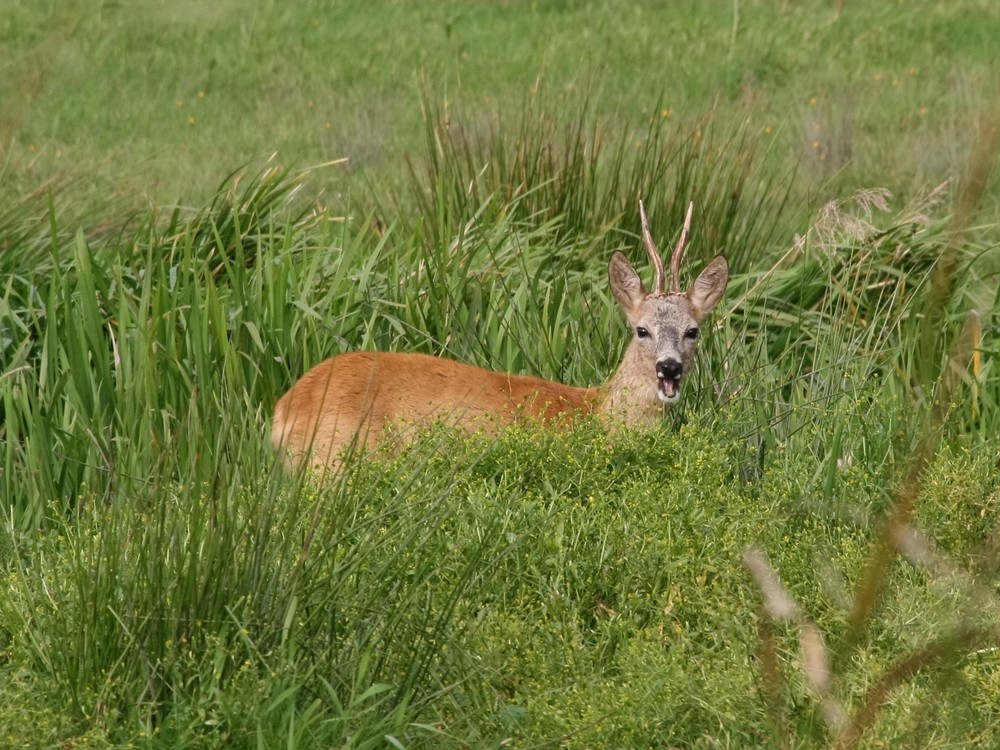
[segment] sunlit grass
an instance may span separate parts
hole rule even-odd
[[[669,747],[850,746],[859,736],[873,746],[997,746],[1000,732],[997,579],[998,282],[994,119],[996,12],[973,0],[866,6],[825,2],[664,5],[376,3],[355,10],[262,2],[250,16],[232,4],[89,6],[16,0],[0,21],[0,178],[0,572],[0,745],[15,747]],[[608,433],[592,420],[558,433],[523,424],[494,439],[429,428],[413,446],[378,459],[355,455],[337,479],[302,476],[276,465],[268,440],[271,405],[306,369],[331,354],[356,349],[419,351],[580,385],[600,384],[615,368],[629,333],[607,289],[607,258],[622,248],[648,278],[638,237],[637,198],[644,198],[659,246],[671,246],[689,199],[696,206],[685,280],[718,251],[735,270],[725,299],[710,322],[684,399],[652,434]],[[793,617],[772,606],[783,591],[795,604]]]
[[[9,212],[0,233],[15,248],[0,304],[4,572],[8,586],[0,606],[5,684],[0,729],[16,744],[47,746],[71,741],[150,745],[437,746],[562,740],[569,747],[759,743],[774,732],[774,705],[756,694],[757,603],[740,558],[748,546],[763,548],[798,601],[831,633],[843,627],[850,607],[843,591],[861,575],[938,385],[917,376],[920,358],[947,361],[953,331],[989,274],[986,228],[966,228],[957,247],[944,193],[902,207],[881,190],[829,205],[788,245],[775,235],[787,197],[782,185],[755,179],[754,161],[766,146],[738,132],[694,142],[677,138],[664,117],[642,147],[593,152],[599,130],[551,128],[543,113],[528,107],[511,152],[507,135],[436,134],[406,187],[421,212],[403,215],[409,198],[383,189],[341,213],[308,198],[311,174],[266,164],[230,176],[203,209],[121,214],[118,231],[70,231],[59,212],[72,193],[27,199]],[[656,233],[671,237],[676,194],[694,190],[706,228],[694,223],[692,265],[718,247],[702,235],[750,228],[732,255],[736,272],[682,406],[654,434],[608,434],[595,422],[556,434],[525,426],[495,440],[433,430],[408,450],[382,461],[354,460],[334,482],[287,474],[275,465],[267,440],[270,406],[301,372],[330,353],[360,348],[424,351],[579,384],[598,383],[614,368],[627,332],[606,291],[606,257],[623,245],[638,261],[633,192],[648,188]],[[997,385],[992,379],[994,307],[967,333],[934,449],[914,500],[922,530],[971,565],[991,548]],[[969,602],[964,587],[941,588],[917,574],[887,568],[883,606],[863,641],[865,660],[838,672],[845,700],[918,645],[949,631],[946,601]],[[886,738],[920,736],[919,705],[931,695],[984,743],[995,740],[998,717],[974,694],[996,695],[988,649],[976,656],[987,669],[934,671],[963,686],[942,697],[938,683],[910,682],[871,732]],[[821,716],[803,708],[786,719],[782,732],[817,740],[826,734]],[[939,258],[954,247],[956,262],[946,301],[929,308]],[[809,674],[787,681],[794,706],[805,706]],[[939,322],[928,350],[920,332],[930,308]],[[495,176],[534,170],[523,186]],[[25,717],[48,716],[25,736]],[[539,142],[566,144],[543,158]]]

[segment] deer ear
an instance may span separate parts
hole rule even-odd
[[[648,294],[638,274],[621,251],[616,251],[611,258],[608,269],[610,286],[613,294],[622,311],[629,315],[644,301]]]
[[[709,313],[721,299],[725,291],[729,275],[729,269],[728,264],[724,256],[718,255],[709,263],[693,283],[687,294],[693,309],[695,317],[699,320]]]

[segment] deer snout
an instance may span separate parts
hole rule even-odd
[[[682,363],[673,358],[669,358],[656,363],[656,370],[658,379],[678,380],[682,377],[683,371],[683,367]]]
[[[683,374],[683,364],[672,357],[656,363],[656,370],[658,381],[658,398],[665,403],[674,403],[679,399],[680,391],[680,381]]]

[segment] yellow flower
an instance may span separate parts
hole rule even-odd
[[[193,115],[189,115],[187,119],[188,125],[192,126],[195,124],[196,120],[194,116]]]

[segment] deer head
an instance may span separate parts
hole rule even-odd
[[[680,292],[679,272],[685,246],[690,230],[693,204],[689,205],[683,229],[670,261],[670,290],[665,290],[664,265],[650,234],[644,205],[639,201],[644,246],[654,267],[654,288],[647,291],[638,274],[622,252],[615,252],[609,263],[609,279],[613,295],[632,328],[633,336],[619,369],[608,383],[608,398],[617,410],[624,411],[627,423],[642,417],[657,416],[663,405],[675,403],[679,399],[682,384],[693,363],[702,320],[722,298],[728,279],[728,263],[721,254],[713,258],[686,292]]]

